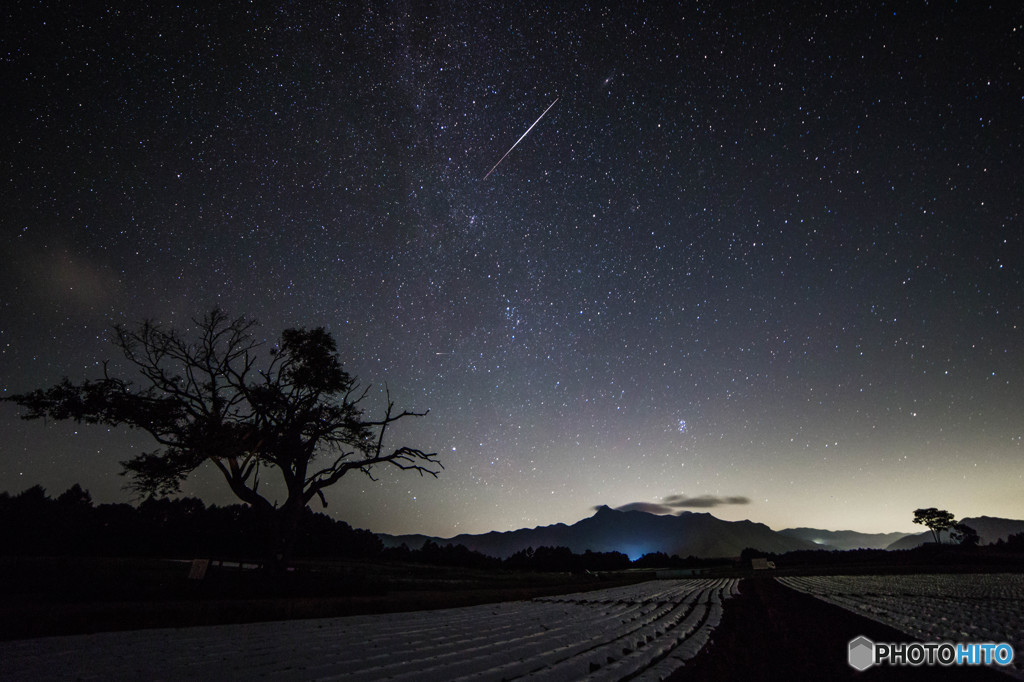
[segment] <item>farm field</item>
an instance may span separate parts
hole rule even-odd
[[[722,618],[723,601],[738,593],[738,578],[652,581],[605,590],[470,607],[409,613],[70,636],[0,642],[0,677],[6,680],[62,677],[144,679],[227,678],[468,680],[663,679],[698,653]]]
[[[203,581],[187,580],[191,563],[148,558],[0,557],[0,641],[149,628],[177,628],[267,621],[324,618],[453,608],[610,588],[651,579],[648,572],[622,572],[597,576],[547,572],[501,571],[380,561],[310,561],[297,563],[297,570],[279,582],[270,583],[258,572],[212,566]]]
[[[778,577],[780,583],[809,595],[892,627],[921,642],[1009,642],[1018,654],[1008,671],[1018,678],[1024,680],[1024,574],[918,574],[908,575],[823,576]]]

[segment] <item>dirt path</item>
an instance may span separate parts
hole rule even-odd
[[[671,680],[742,680],[746,682],[812,680],[855,680],[859,682],[872,682],[876,680],[986,680],[1006,682],[1013,678],[991,669],[934,666],[910,667],[874,667],[860,673],[847,665],[848,641],[861,634],[876,642],[898,642],[913,641],[908,636],[894,629],[786,587],[769,577],[745,579],[741,584],[741,595],[726,601],[723,621],[713,632],[711,641],[690,663],[674,674]]]

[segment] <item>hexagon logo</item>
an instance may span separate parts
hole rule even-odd
[[[850,666],[859,671],[863,671],[872,666],[874,662],[874,642],[863,636],[859,636],[849,642],[848,658],[848,662]]]

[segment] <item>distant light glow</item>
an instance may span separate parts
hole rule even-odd
[[[645,547],[634,545],[628,545],[623,547],[620,551],[628,556],[631,561],[635,561],[643,556],[652,552],[652,551],[649,547]]]

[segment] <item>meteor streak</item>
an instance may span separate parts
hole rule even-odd
[[[484,177],[483,180],[486,180],[515,147],[521,142],[554,105],[558,100],[560,98],[556,98],[544,111],[538,118],[523,134],[490,170]]]

